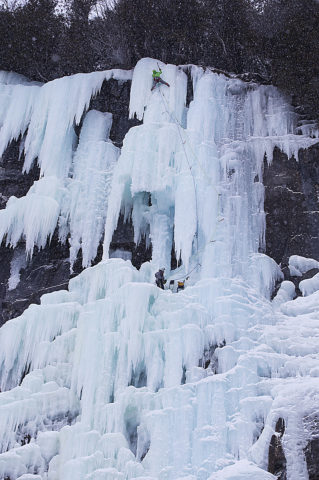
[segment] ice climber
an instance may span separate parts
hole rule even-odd
[[[166,283],[165,279],[164,278],[164,274],[165,268],[160,268],[158,272],[155,273],[156,283],[156,284],[159,288],[164,289],[164,283]]]
[[[168,83],[161,79],[160,75],[162,74],[162,71],[159,67],[159,71],[153,70],[152,76],[153,78],[153,85],[151,91],[157,86],[157,84],[161,83],[169,87],[171,86]]]

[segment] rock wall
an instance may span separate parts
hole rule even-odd
[[[288,267],[288,260],[291,255],[297,255],[319,259],[319,143],[306,150],[300,150],[298,161],[285,155],[276,148],[272,164],[268,166],[265,160],[264,171],[266,226],[266,253],[273,258],[280,264],[286,280],[291,280],[295,284],[297,296],[302,294],[298,288],[300,281],[313,276],[318,273],[319,269],[312,269],[300,277],[291,277]],[[308,470],[309,480],[319,480],[319,426],[318,417],[304,419],[305,433],[307,441],[304,451]],[[283,419],[279,419],[269,447],[268,470],[277,476],[278,480],[286,480],[286,462],[283,445],[285,438],[285,428]]]
[[[299,150],[299,160],[289,158],[279,150],[275,149],[272,164],[268,166],[265,160],[263,181],[265,189],[266,235],[266,254],[273,258],[281,267],[286,279],[296,282],[296,277],[291,278],[287,267],[289,256],[294,255],[299,255],[319,260],[319,142],[306,150]],[[297,284],[301,281],[304,277],[299,277]]]
[[[305,431],[308,436],[308,440],[305,449],[304,447],[304,452],[306,460],[309,480],[319,480],[319,419],[318,415],[305,417],[304,420],[304,425]]]
[[[282,438],[284,434],[285,430],[285,423],[283,419],[279,418],[276,424],[275,430],[275,434],[271,438],[268,455],[268,471],[276,476],[278,480],[287,480],[286,469],[286,460],[284,452],[282,445]]]

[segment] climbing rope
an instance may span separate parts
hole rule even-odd
[[[194,175],[192,170],[192,166],[190,163],[185,147],[185,142],[182,137],[180,129],[182,128],[176,117],[176,116],[169,112],[168,107],[166,104],[166,102],[161,90],[159,90],[164,106],[165,109],[168,114],[173,120],[176,124],[178,128],[177,128],[186,160],[192,177],[193,187],[194,187],[195,199],[196,222],[196,231],[195,235],[196,241],[196,248],[197,256],[199,251],[198,240],[198,232],[199,228],[198,223],[198,205],[197,194],[196,183]]]
[[[198,232],[199,228],[198,223],[198,207],[197,192],[196,183],[194,175],[192,166],[189,160],[185,146],[186,140],[184,141],[181,132],[182,129],[188,141],[190,149],[199,167],[202,171],[206,177],[206,172],[204,172],[201,166],[197,156],[193,148],[189,137],[186,131],[176,117],[175,113],[169,111],[169,108],[164,96],[160,88],[159,90],[163,105],[165,110],[169,116],[177,126],[178,131],[182,146],[189,170],[191,172],[194,189],[195,197],[196,221],[196,231],[195,235],[196,239],[196,254],[199,258],[199,253],[204,250],[207,244],[215,242],[215,240],[211,240],[205,244],[203,248],[199,251],[198,238]],[[197,266],[201,266],[198,261],[193,269],[191,270],[182,277],[171,279],[169,280],[179,280],[185,278],[197,268]],[[215,186],[211,182],[211,184],[217,195],[217,210],[219,213],[219,201],[221,194],[217,190]],[[222,219],[217,221],[222,221]]]
[[[192,146],[192,143],[187,132],[183,127],[177,118],[174,112],[170,112],[166,101],[165,98],[162,93],[160,89],[159,92],[161,96],[164,107],[168,115],[173,119],[174,123],[178,126],[178,130],[179,134],[183,147],[189,168],[193,176],[192,167],[188,159],[188,157],[186,153],[184,145],[186,141],[187,140],[183,141],[180,131],[180,129],[184,131],[185,136],[188,141],[189,147],[194,158],[197,162],[197,164],[205,177],[207,176],[207,172],[204,171],[194,150]],[[221,195],[211,181],[211,186],[215,191],[218,196],[218,212],[219,210],[219,198]]]

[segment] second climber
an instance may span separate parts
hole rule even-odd
[[[160,288],[164,290],[164,285],[166,282],[165,277],[164,279],[164,274],[165,268],[160,268],[158,272],[155,273],[156,285]]]

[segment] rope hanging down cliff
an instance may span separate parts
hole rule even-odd
[[[168,114],[173,120],[174,122],[177,126],[177,128],[181,142],[181,143],[190,173],[191,173],[194,190],[195,196],[195,200],[196,222],[196,231],[195,235],[196,241],[196,253],[199,254],[198,235],[198,205],[197,194],[196,183],[194,175],[192,170],[192,166],[190,163],[185,147],[185,142],[182,137],[181,133],[180,128],[182,128],[177,119],[175,115],[170,112],[169,113],[168,107],[166,104],[166,102],[161,90],[159,90],[163,103],[165,109]]]
[[[187,139],[191,151],[197,164],[203,173],[207,177],[201,166],[197,156],[192,147],[191,142],[187,134],[187,133],[178,120],[174,112],[170,112],[166,100],[159,87],[159,92],[161,96],[162,102],[165,110],[169,116],[177,126],[178,132],[183,150],[187,163],[189,169],[192,176],[192,180],[194,189],[195,197],[196,223],[196,231],[195,235],[196,239],[196,252],[197,258],[201,251],[203,251],[207,244],[216,241],[213,239],[206,243],[201,250],[199,250],[198,229],[199,231],[198,220],[198,207],[197,192],[196,181],[194,176],[193,169],[188,156],[185,145]],[[219,210],[220,208],[219,201],[221,194],[217,190],[215,186],[210,182],[212,187],[215,191],[217,195],[217,211],[219,217]],[[189,275],[196,267],[201,265],[198,261],[194,268],[190,270],[190,272],[186,273],[185,276]],[[182,136],[181,129],[185,135],[185,141]],[[223,218],[218,220],[219,222],[223,220]],[[178,280],[179,278],[173,279]]]

